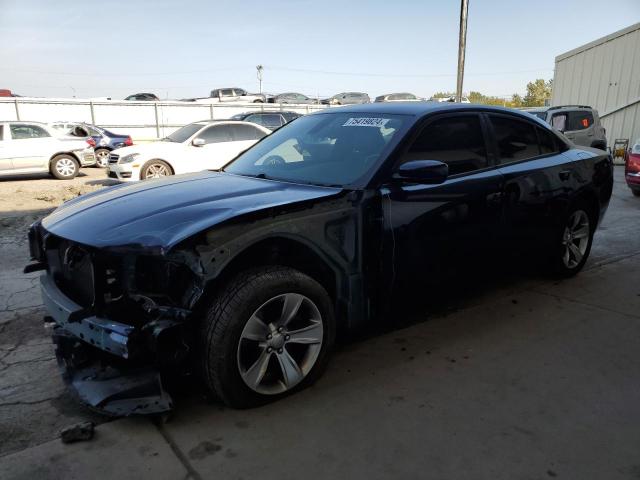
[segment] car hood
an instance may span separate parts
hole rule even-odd
[[[342,189],[305,185],[234,175],[221,172],[199,172],[107,188],[81,196],[65,203],[42,221],[42,225],[47,231],[64,238],[98,248],[109,247],[158,248],[164,253],[184,239],[233,217],[272,207],[331,196],[340,193]]]

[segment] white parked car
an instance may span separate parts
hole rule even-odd
[[[238,121],[202,121],[186,125],[160,141],[117,149],[111,153],[109,161],[109,177],[125,181],[135,181],[209,169],[213,170],[220,169],[239,154],[270,133],[269,129],[253,123]]]
[[[49,173],[59,179],[72,179],[78,174],[80,167],[95,165],[96,159],[93,147],[90,142],[96,143],[90,138],[90,141],[69,137],[61,138],[45,124],[36,122],[6,121],[0,123],[0,176],[40,173]]]

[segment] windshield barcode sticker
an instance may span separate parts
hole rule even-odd
[[[348,127],[355,127],[353,126],[362,127],[371,127],[382,128],[388,123],[389,119],[379,118],[364,117],[360,118],[350,118],[342,125]]]

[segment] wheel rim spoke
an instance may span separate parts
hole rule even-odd
[[[576,239],[586,238],[589,234],[589,230],[588,226],[582,226],[573,232],[573,237]]]
[[[256,315],[254,314],[248,321],[242,334],[242,338],[255,341],[262,342],[265,340],[270,331],[269,327]]]
[[[298,364],[288,352],[284,349],[282,354],[277,355],[277,359],[281,369],[284,383],[287,388],[290,388],[299,382],[302,378],[303,374]]]
[[[318,322],[303,328],[296,330],[287,332],[290,337],[289,342],[293,343],[306,344],[318,344],[322,342],[323,334],[323,328],[322,324]]]
[[[269,363],[270,358],[272,354],[268,353],[266,349],[263,349],[258,358],[254,363],[242,376],[246,383],[254,388],[258,386],[261,382],[267,370]]]
[[[304,298],[302,295],[292,293],[285,295],[283,307],[281,317],[278,326],[286,326],[296,315]]]
[[[569,243],[569,248],[575,259],[578,264],[582,259],[583,255],[579,248],[572,242]]]

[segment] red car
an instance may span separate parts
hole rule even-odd
[[[640,139],[638,139],[629,151],[625,163],[625,177],[627,184],[635,196],[640,196]]]

